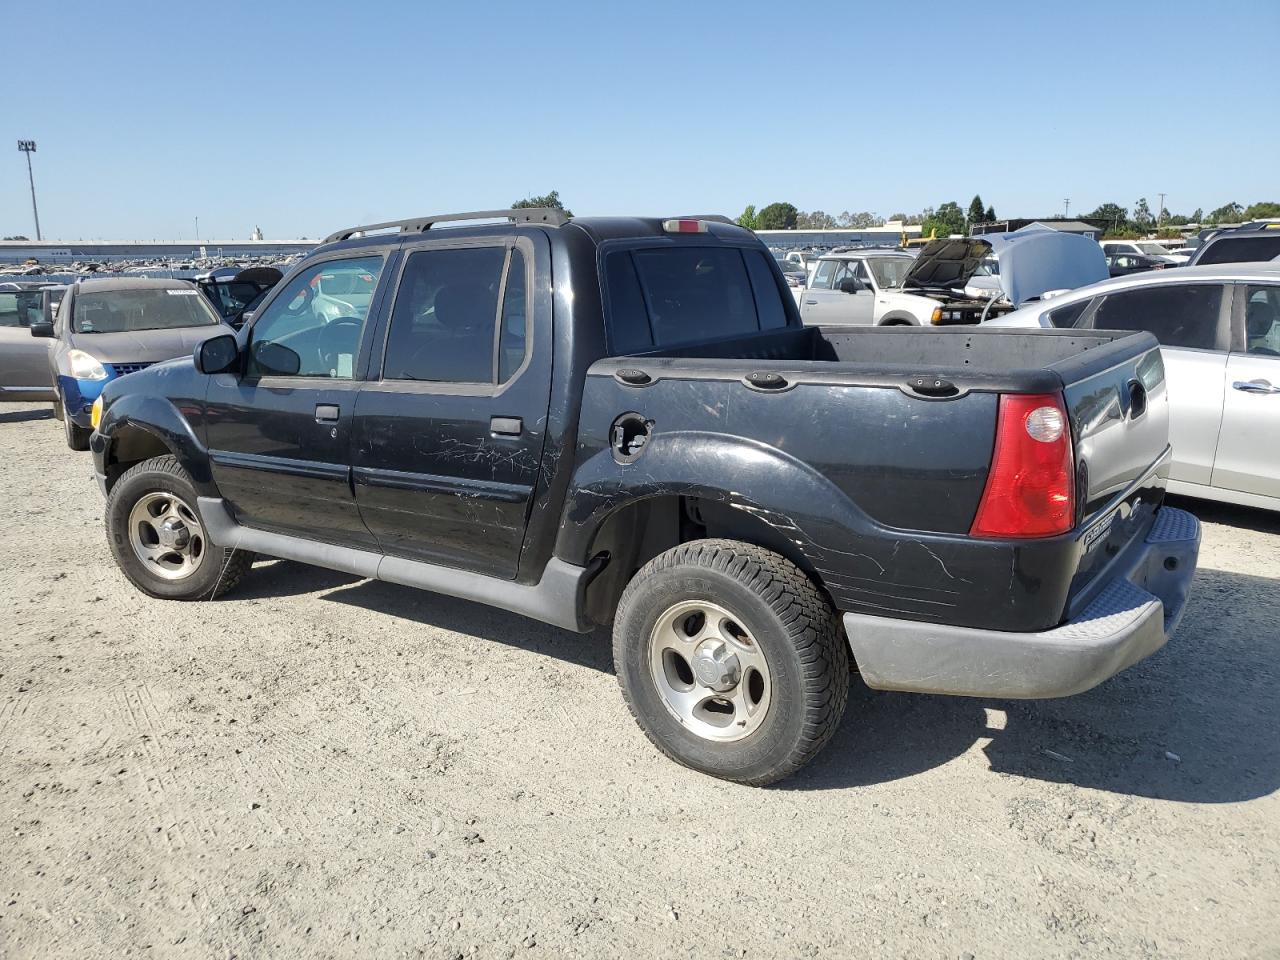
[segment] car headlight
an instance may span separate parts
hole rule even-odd
[[[77,380],[106,380],[108,375],[103,365],[96,359],[87,353],[77,349],[72,349],[67,353],[66,358],[71,375]]]
[[[90,414],[91,426],[96,430],[99,426],[101,421],[103,410],[103,399],[100,394],[94,401],[92,405]]]

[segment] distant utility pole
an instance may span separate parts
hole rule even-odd
[[[1159,204],[1157,212],[1156,225],[1157,229],[1159,229],[1164,208],[1164,199],[1166,195],[1165,193],[1158,193],[1159,200]]]
[[[42,240],[34,187],[34,182],[30,157],[31,153],[36,152],[37,146],[35,140],[17,140],[18,149],[26,154],[33,210],[33,214],[38,241]]]
[[[1069,212],[1070,198],[1064,198],[1064,219],[1068,218]]]
[[[198,215],[195,218],[195,236],[197,244],[199,243],[199,234]]]

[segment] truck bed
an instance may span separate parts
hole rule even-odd
[[[579,441],[608,447],[608,423],[602,412],[635,411],[654,422],[650,449],[629,469],[644,470],[645,458],[661,458],[664,437],[706,434],[705,455],[715,457],[719,435],[757,444],[761,469],[743,464],[740,502],[728,505],[773,525],[777,535],[801,542],[838,608],[1006,630],[1041,630],[1054,626],[1091,599],[1098,576],[1122,552],[1145,536],[1163,495],[1162,464],[1167,457],[1167,401],[1158,345],[1151,335],[1113,332],[820,327],[782,330],[599,361],[589,369]],[[1063,395],[1071,423],[1077,467],[1078,526],[1068,535],[1038,540],[989,541],[968,536],[987,480],[1001,393]],[[790,517],[752,504],[780,500],[768,490],[774,458],[784,458],[805,477],[781,498],[795,505]],[[1135,384],[1141,384],[1145,410],[1131,417]]]

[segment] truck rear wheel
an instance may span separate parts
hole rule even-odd
[[[619,683],[632,714],[651,741],[669,757],[686,766],[723,779],[758,786],[775,782],[798,770],[820,751],[838,727],[848,695],[848,657],[831,605],[800,570],[782,556],[750,544],[726,540],[699,540],[678,546],[658,556],[639,571],[623,593],[614,621],[613,652]]]
[[[197,494],[189,477],[173,456],[162,456],[139,463],[123,474],[112,488],[106,502],[105,522],[110,548],[120,569],[139,590],[158,598],[188,600],[211,599],[233,588],[251,567],[253,553],[215,546],[208,538],[196,508]]]

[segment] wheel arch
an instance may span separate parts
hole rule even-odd
[[[103,437],[102,465],[106,476],[106,487],[108,492],[123,474],[134,465],[157,456],[172,455],[187,473],[200,495],[217,496],[209,469],[207,452],[196,436],[189,422],[173,403],[165,398],[134,395],[119,398],[110,406],[98,431]]]
[[[714,538],[738,541],[767,549],[794,563],[826,594],[820,550],[802,527],[816,530],[820,524],[845,522],[848,511],[859,512],[843,492],[811,467],[777,449],[733,436],[684,433],[657,438],[634,465],[617,465],[608,453],[592,458],[579,471],[570,492],[555,554],[568,562],[583,565],[607,556],[607,563],[592,584],[586,601],[593,621],[608,622],[613,605],[638,568],[666,550],[692,540]],[[797,504],[815,505],[825,516],[793,516]]]

